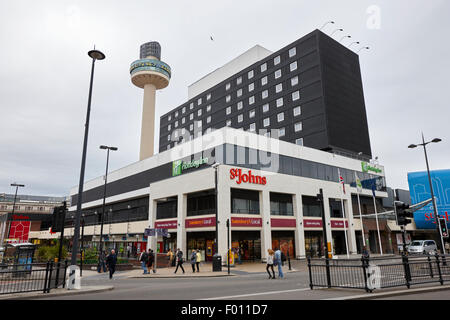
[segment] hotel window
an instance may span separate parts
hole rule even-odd
[[[253,78],[254,74],[254,71],[252,70],[251,69],[248,73],[248,79],[249,79]]]
[[[202,114],[202,109],[199,109],[198,112],[198,116],[201,116]]]
[[[178,127],[178,121],[175,121],[174,127]]]
[[[283,106],[283,102],[284,104],[283,99],[282,97],[276,100],[276,106],[279,107]]]
[[[182,124],[186,123],[185,122],[185,117],[183,117],[182,120]]]
[[[242,77],[238,77],[236,80],[236,84],[238,85],[242,83]]]
[[[174,138],[178,138],[178,130],[175,130],[174,133]]]
[[[208,116],[206,120],[207,123],[210,123],[211,121],[211,116]]]
[[[294,86],[298,84],[298,76],[294,76],[296,77],[291,78],[291,86]]]
[[[278,56],[274,58],[274,65],[276,65],[280,63],[280,56]]]
[[[299,91],[296,91],[292,93],[292,101],[295,101],[299,99],[300,97]]]
[[[281,77],[281,69],[279,69],[275,71],[275,79],[277,79]]]
[[[202,102],[202,98],[199,98],[198,100],[198,104],[199,106]]]
[[[278,122],[280,122],[284,121],[284,112],[282,112],[278,114],[277,117]]]
[[[280,83],[276,85],[275,89],[276,93],[278,93],[282,91],[282,83]]]
[[[295,61],[291,63],[290,66],[290,71],[293,71],[297,69],[297,61]]]
[[[168,116],[168,121],[171,121],[171,115]]]
[[[255,98],[256,97],[253,96],[249,97],[249,105],[250,105],[254,104],[255,100]]]
[[[237,97],[243,96],[242,95],[242,89],[238,89],[237,92]]]
[[[256,109],[253,109],[249,111],[249,118],[254,118],[256,113],[255,110]]]
[[[226,86],[226,90],[229,90],[231,88],[231,84],[229,83],[227,83]]]
[[[206,113],[207,112],[211,111],[211,105],[207,105],[206,109]]]
[[[265,138],[266,137],[269,137],[270,139],[271,134],[270,136],[270,131],[268,131],[264,133]]]
[[[294,47],[290,49],[289,52],[289,57],[294,57],[292,56],[296,55],[296,47]]]
[[[226,102],[229,102],[231,99],[231,95],[227,95],[226,98]]]
[[[298,106],[294,108],[293,111],[293,115],[296,116],[300,115],[301,113],[301,108],[302,107]]]
[[[227,115],[231,114],[231,106],[230,106],[226,108],[226,113]]]
[[[263,113],[270,111],[269,110],[269,104],[267,103],[262,106]]]
[[[241,115],[238,115],[238,123],[242,122],[243,120],[243,114],[239,114]]]
[[[255,131],[256,129],[256,124],[255,123],[251,123],[249,129],[249,131]]]
[[[189,129],[191,132],[193,129],[193,124],[190,124]]]
[[[190,109],[192,110],[194,106],[194,104],[192,101],[190,104]]]
[[[171,136],[169,134],[167,137],[168,139],[166,140],[171,141]]]
[[[189,137],[189,141],[193,140],[193,135],[190,135]]]
[[[178,117],[178,111],[175,112],[175,117]]]
[[[295,143],[298,145],[303,146],[303,138],[297,138]]]
[[[226,122],[226,126],[231,126],[231,119],[228,119]]]
[[[248,87],[248,91],[250,92],[254,90],[254,83],[250,83]]]
[[[265,63],[261,65],[260,68],[261,72],[263,72],[267,70],[267,63]]]
[[[278,136],[280,137],[285,136],[285,128],[284,127],[279,129],[278,130]]]
[[[210,133],[212,129],[211,128],[207,128],[205,131],[205,135],[206,134]]]
[[[263,100],[264,99],[268,97],[268,90],[264,90],[264,92],[263,90],[261,94]]]
[[[241,110],[243,107],[243,102],[241,101],[240,100],[237,104],[237,110]]]
[[[263,86],[267,84],[268,80],[267,76],[263,76],[265,77],[261,78],[261,85]]]
[[[182,128],[181,130],[181,134],[184,135],[185,133],[185,128]]]
[[[194,113],[191,113],[189,117],[190,120],[193,120],[194,116]]]
[[[208,102],[211,98],[211,93],[208,93],[206,98]]]
[[[294,128],[295,132],[303,131],[302,130],[302,122],[297,122],[296,124],[295,122]]]
[[[270,125],[270,118],[265,118],[263,121],[263,126],[266,127]]]
[[[171,129],[171,124],[169,124],[168,127],[168,131],[172,130]]]
[[[202,127],[202,121],[200,120],[201,121],[197,121],[197,126],[198,128]]]

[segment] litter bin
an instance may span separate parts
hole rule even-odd
[[[217,253],[213,255],[213,272],[218,272],[222,271],[222,257]]]

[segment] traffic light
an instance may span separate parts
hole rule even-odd
[[[447,223],[445,218],[439,218],[439,222],[443,238],[449,238],[449,234],[447,226]]]
[[[399,201],[396,201],[395,204],[396,215],[397,221],[397,225],[401,226],[405,226],[411,223],[411,219],[409,219],[413,217],[413,214],[411,210],[409,210],[409,205]]]
[[[61,232],[63,227],[64,216],[66,212],[66,202],[64,202],[63,206],[55,207],[53,211],[52,221],[51,230],[53,232]]]

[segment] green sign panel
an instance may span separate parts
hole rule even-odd
[[[182,174],[183,170],[189,169],[192,168],[197,168],[201,165],[208,163],[208,158],[200,158],[202,159],[195,160],[188,162],[184,162],[181,160],[173,161],[172,172],[172,176],[177,176],[181,174]]]
[[[372,171],[370,172],[381,173],[382,171],[382,170],[378,168],[374,167],[370,165],[366,162],[361,162],[362,170],[362,171],[368,173],[366,172]]]

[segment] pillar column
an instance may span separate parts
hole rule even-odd
[[[184,257],[186,260],[188,257],[187,246],[186,237],[187,237],[185,225],[185,221],[187,206],[187,194],[178,194],[177,199],[177,248],[180,248],[181,251],[183,251]]]
[[[154,84],[149,83],[144,86],[143,108],[142,115],[141,135],[140,154],[140,160],[153,156],[154,150],[154,139],[155,117],[155,102],[156,88]]]
[[[324,194],[323,197],[324,197],[323,201],[325,217],[326,229],[327,239],[331,244],[331,253],[334,254],[333,249],[333,241],[331,228],[330,211],[329,203],[329,199],[326,195],[325,190],[323,190]],[[324,243],[325,246],[328,244]]]
[[[147,228],[155,228],[155,224],[157,211],[157,201],[150,196],[149,201],[149,205],[148,224]],[[147,252],[149,248],[150,248],[154,250],[156,253],[157,240],[157,236],[155,235],[156,236],[147,237]]]
[[[231,191],[226,174],[226,170],[220,165],[217,170],[218,170],[218,233],[218,252],[222,259],[222,263],[226,264],[227,251],[228,245],[231,246],[231,200]],[[228,244],[227,241],[228,237],[226,223],[228,218],[230,221],[230,233],[229,237],[230,243]],[[214,169],[212,173],[214,176]]]
[[[261,237],[261,256],[262,262],[266,262],[268,254],[268,249],[272,249],[271,225],[270,206],[270,191],[264,190],[259,192],[260,206],[260,212],[262,220]]]
[[[297,259],[304,258],[306,257],[305,248],[304,228],[303,221],[303,217],[302,194],[295,194],[291,197],[293,197],[293,205],[294,215],[296,220],[295,239],[295,255]]]
[[[347,234],[349,250],[349,254],[357,254],[356,236],[355,231],[353,213],[353,211],[351,199],[351,195],[346,199],[344,199],[344,208],[346,215],[346,216],[348,223]],[[349,187],[348,190],[350,189]]]

